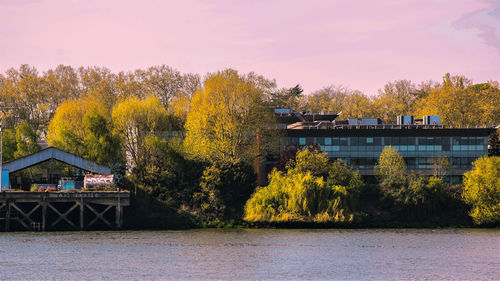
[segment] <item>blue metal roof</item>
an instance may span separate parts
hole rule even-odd
[[[50,147],[40,151],[24,157],[8,162],[3,164],[3,169],[7,170],[11,173],[27,168],[48,160],[53,159],[70,165],[92,173],[101,174],[110,174],[111,170],[109,167],[102,165],[96,163],[92,161],[61,150],[54,147]]]

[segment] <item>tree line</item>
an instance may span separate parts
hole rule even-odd
[[[377,162],[375,170],[378,184],[369,184],[365,183],[357,171],[338,160],[330,162],[324,153],[313,146],[298,152],[287,164],[285,171],[274,170],[269,176],[269,185],[257,189],[245,205],[245,220],[252,222],[269,224],[284,223],[317,223],[339,225],[358,225],[379,227],[384,226],[417,226],[461,224],[467,224],[469,214],[475,224],[494,225],[500,221],[500,157],[483,157],[475,160],[473,169],[464,174],[464,185],[452,185],[444,181],[444,174],[429,176],[407,173],[405,161],[399,152],[390,146],[384,148]]]
[[[18,69],[10,69],[0,76],[0,112],[5,132],[5,160],[11,160],[39,150],[38,140],[43,139],[50,145],[103,164],[111,166],[120,186],[127,189],[138,188],[139,193],[175,211],[208,221],[242,219],[252,199],[246,202],[255,191],[256,181],[255,169],[264,161],[279,154],[279,135],[272,107],[290,108],[301,111],[331,111],[342,112],[341,117],[381,117],[388,122],[395,120],[397,115],[442,115],[442,123],[455,127],[480,126],[500,123],[499,109],[493,105],[500,99],[500,91],[497,82],[474,84],[466,77],[445,75],[442,83],[426,82],[416,86],[406,79],[387,83],[377,96],[370,97],[358,91],[333,86],[305,95],[300,85],[290,88],[279,88],[275,81],[254,73],[242,74],[235,70],[229,69],[206,74],[203,78],[196,74],[184,74],[166,65],[130,72],[112,73],[109,69],[96,67],[75,69],[69,66],[62,66],[40,73],[33,67],[23,65]],[[271,173],[269,191],[274,194],[273,187],[287,191],[304,190],[305,194],[296,194],[284,201],[277,197],[269,201],[281,212],[285,207],[295,211],[290,217],[284,212],[276,219],[312,217],[315,222],[335,221],[342,222],[353,221],[360,184],[356,175],[341,163],[335,162],[334,166],[326,165],[321,174],[308,175],[300,163],[323,161],[307,155],[292,161],[284,171]],[[311,186],[313,193],[307,188],[300,189],[300,185]],[[256,218],[262,215],[255,214],[250,217]]]

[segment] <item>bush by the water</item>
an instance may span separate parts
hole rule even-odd
[[[406,177],[402,183],[398,186],[393,185],[389,187],[382,186],[384,194],[387,198],[392,200],[392,212],[405,221],[421,221],[429,218],[432,216],[437,216],[441,215],[446,211],[447,205],[452,203],[453,199],[449,191],[450,186],[440,178],[436,177],[429,177],[414,175]]]
[[[245,220],[252,222],[304,222],[327,223],[333,222],[344,223],[352,222],[355,218],[355,211],[360,190],[363,185],[361,178],[357,172],[350,169],[339,161],[330,164],[324,154],[313,150],[303,150],[297,154],[296,161],[287,165],[290,169],[285,173],[274,170],[269,177],[270,181],[269,185],[258,189],[248,201],[245,207]]]
[[[493,157],[483,157],[476,160],[473,164],[474,168],[464,174],[464,190],[462,195],[464,200],[472,207],[470,214],[476,224],[497,223],[500,221],[500,157],[495,156]]]
[[[253,191],[255,187],[256,176],[251,166],[243,162],[238,162],[234,163],[214,163],[206,168],[203,172],[200,182],[200,191],[193,193],[193,207],[194,213],[204,219],[213,220],[241,219],[243,207]]]
[[[457,187],[454,187],[444,181],[442,177],[437,176],[407,175],[406,165],[403,158],[399,152],[390,146],[384,148],[378,161],[375,171],[379,180],[379,185],[384,201],[379,208],[389,212],[393,218],[409,223],[428,221],[432,218],[445,218],[451,216],[461,217],[465,206],[456,192]]]

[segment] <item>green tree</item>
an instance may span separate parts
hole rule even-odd
[[[103,116],[96,112],[89,112],[84,116],[83,125],[85,129],[85,134],[83,144],[85,147],[84,157],[95,161],[102,164],[110,165],[121,162],[120,140],[118,135],[113,134],[112,123]]]
[[[194,193],[199,191],[199,181],[205,165],[204,164],[187,159],[184,154],[179,140],[175,139],[166,140],[153,135],[148,135],[144,141],[145,149],[149,152],[148,161],[140,161],[141,166],[135,168],[133,173],[130,177],[135,184],[153,198],[173,208],[178,208],[191,205],[191,201]]]
[[[497,223],[500,221],[500,157],[495,156],[493,157],[482,157],[476,160],[473,164],[473,169],[464,174],[464,189],[462,195],[465,202],[471,206],[470,214],[476,224]]]
[[[16,134],[15,130],[9,129],[4,129],[3,132],[3,161],[10,161],[15,159],[14,155],[17,149]]]
[[[251,163],[258,155],[275,148],[272,144],[271,130],[275,121],[272,111],[264,105],[263,96],[274,84],[262,77],[254,74],[241,75],[235,70],[229,69],[215,73],[209,74],[204,82],[204,88],[195,93],[192,99],[185,127],[186,131],[186,137],[184,143],[187,150],[193,158],[210,162],[237,163],[241,161]]]
[[[488,151],[488,155],[493,156],[500,156],[500,128],[497,128],[496,130],[491,133],[488,137],[488,144],[489,148]]]
[[[279,108],[286,108],[295,110],[299,110],[299,104],[302,97],[303,90],[298,83],[295,87],[287,89],[288,88],[284,88],[274,92],[271,92],[268,97],[270,105]]]
[[[329,170],[328,159],[325,153],[315,149],[312,145],[306,149],[299,151],[296,155],[294,160],[290,161],[287,165],[286,169],[292,172],[297,173],[303,173],[310,172],[313,176],[324,177],[328,175]]]
[[[16,137],[17,149],[14,155],[15,158],[19,158],[36,152],[40,151],[41,148],[38,144],[39,137],[37,133],[33,127],[25,120],[23,120],[16,129]]]
[[[402,156],[397,150],[390,146],[385,146],[378,160],[377,166],[375,168],[375,174],[380,177],[384,185],[391,186],[391,185],[400,183],[404,181],[406,170],[406,165]]]
[[[330,164],[328,168],[327,184],[331,186],[336,185],[345,186],[350,193],[354,196],[357,196],[363,187],[364,183],[361,176],[358,171],[351,168],[346,164],[339,159]]]
[[[445,202],[449,202],[450,198],[446,198],[446,193],[449,186],[441,178],[420,176],[411,174],[401,186],[392,189],[386,190],[386,195],[392,199],[393,206],[392,211],[400,218],[404,219],[405,221],[426,220],[433,216],[438,216],[443,215],[446,206]]]
[[[203,173],[200,184],[200,191],[194,194],[193,198],[197,214],[210,219],[241,219],[244,205],[254,190],[256,177],[251,166],[243,162],[238,163],[214,163],[206,168]]]

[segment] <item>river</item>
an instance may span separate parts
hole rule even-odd
[[[332,230],[221,229],[172,231],[71,232],[47,233],[0,233],[0,280],[27,279],[84,279],[88,280],[111,279],[117,280],[142,279],[197,279],[292,279],[327,280],[433,279],[465,279],[498,280],[500,276],[500,229],[398,229]]]

